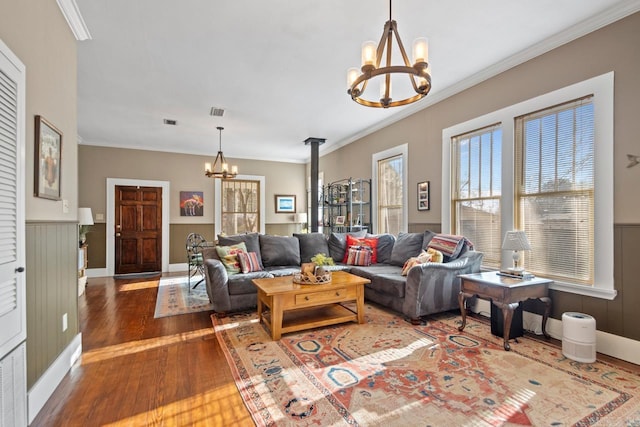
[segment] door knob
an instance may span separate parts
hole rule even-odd
[[[121,237],[121,233],[117,233],[116,232],[115,237]]]
[[[15,269],[15,272],[20,273],[21,273],[25,271],[25,268],[23,267],[19,267]]]

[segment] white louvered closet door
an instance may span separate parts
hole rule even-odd
[[[24,131],[25,127],[25,67],[0,39],[0,413],[0,426],[19,426],[26,425],[26,368],[25,351],[26,329],[25,261],[24,175],[25,155]]]

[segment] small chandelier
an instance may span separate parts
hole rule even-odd
[[[235,178],[238,173],[238,169],[236,165],[231,166],[231,171],[229,171],[227,162],[222,151],[221,146],[221,135],[223,127],[218,126],[217,128],[220,134],[219,139],[219,150],[214,161],[213,168],[210,162],[205,163],[205,175],[210,178],[231,179]]]
[[[382,36],[377,46],[374,41],[364,42],[362,48],[362,63],[361,70],[354,68],[348,69],[348,93],[355,102],[370,107],[385,108],[406,105],[418,101],[427,95],[431,88],[431,73],[428,61],[428,42],[426,38],[419,38],[413,41],[413,65],[411,65],[398,33],[396,21],[391,19],[391,0],[389,0],[389,19],[385,24]],[[393,73],[406,74],[412,88],[413,92],[409,92],[406,98],[398,100],[393,100],[391,94],[391,77]],[[364,93],[370,79],[382,75],[382,81],[380,87],[380,95],[378,100],[364,99]],[[404,65],[391,65],[391,55],[394,34],[400,52],[403,59]],[[386,64],[380,67],[382,56],[386,56]]]

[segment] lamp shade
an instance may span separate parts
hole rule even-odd
[[[524,231],[515,230],[517,231],[510,231],[506,232],[502,247],[503,250],[511,250],[516,251],[527,250],[531,250],[530,244],[526,235]]]
[[[296,223],[298,223],[302,224],[307,222],[307,213],[305,212],[300,213],[296,214]]]
[[[91,208],[86,208],[80,207],[82,208],[78,208],[78,219],[79,225],[94,225],[93,217]]]

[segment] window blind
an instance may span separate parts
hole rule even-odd
[[[378,161],[378,201],[377,205],[378,213],[378,233],[389,233],[397,236],[402,229],[403,213],[403,159],[402,154],[384,159]]]
[[[591,96],[515,118],[516,136],[516,225],[525,231],[533,249],[523,254],[526,269],[534,273],[559,280],[592,285],[594,280],[594,142],[594,110]]]
[[[500,268],[501,242],[501,217],[500,210],[502,162],[502,132],[499,123],[452,138],[452,188],[453,192],[452,203],[452,221],[454,234],[463,235],[473,242],[477,250],[484,252],[483,265],[495,268]]]

